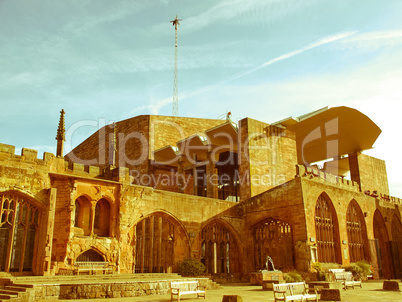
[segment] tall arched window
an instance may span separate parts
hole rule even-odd
[[[395,275],[395,279],[396,278],[400,279],[402,276],[402,225],[400,220],[395,214],[392,221],[392,240],[391,244],[393,259]]]
[[[109,202],[105,199],[101,198],[97,203],[95,208],[94,227],[94,234],[101,236],[103,236],[108,237],[110,232],[110,206]]]
[[[377,208],[374,214],[373,224],[374,236],[376,246],[377,256],[378,272],[380,277],[385,278],[393,278],[393,272],[391,254],[389,243],[389,237],[388,233],[383,216]]]
[[[239,250],[236,241],[233,236],[233,235],[223,223],[216,221],[205,226],[201,231],[200,240],[201,238],[201,261],[205,264],[207,273],[237,273],[241,272]]]
[[[0,194],[0,271],[16,271],[20,272],[25,271],[31,271],[32,269],[35,250],[35,238],[39,223],[39,210],[27,199],[16,194]]]
[[[348,209],[347,207],[346,224],[349,250],[350,260],[352,262],[356,262],[365,259],[364,250],[364,243],[366,235],[365,228],[364,218],[360,209],[357,203],[354,200],[349,203]]]
[[[289,223],[283,221],[271,219],[265,219],[253,227],[254,250],[255,270],[265,269],[266,257],[269,256],[272,258],[275,268],[284,269],[284,268],[289,269],[294,267],[292,229]]]
[[[317,241],[317,246],[318,262],[336,262],[341,263],[340,255],[339,238],[339,231],[337,219],[335,211],[333,207],[332,203],[326,194],[321,194],[318,199],[316,204],[315,211],[315,226]]]
[[[135,273],[172,273],[176,262],[182,260],[178,255],[174,253],[176,247],[180,245],[183,247],[183,238],[181,238],[183,231],[178,229],[169,216],[161,213],[158,213],[147,217],[142,220],[136,225],[135,268]]]

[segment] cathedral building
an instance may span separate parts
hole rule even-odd
[[[382,130],[358,110],[346,107],[332,107],[319,110],[296,118],[292,117],[270,124],[249,118],[233,123],[228,115],[227,120],[143,115],[104,126],[64,156],[63,152],[65,136],[64,115],[62,110],[57,135],[57,155],[45,152],[41,159],[35,150],[22,148],[21,155],[16,155],[14,146],[0,143],[0,271],[16,274],[31,273],[38,275],[73,274],[78,262],[105,262],[114,273],[166,273],[177,272],[178,263],[191,256],[205,264],[207,273],[233,276],[244,278],[264,268],[266,256],[271,256],[276,268],[285,272],[290,270],[311,271],[313,263],[319,262],[326,268],[342,267],[361,260],[370,261],[376,278],[402,278],[402,248],[401,199],[390,197],[385,162],[362,153],[372,147]]]

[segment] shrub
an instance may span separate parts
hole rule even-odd
[[[178,273],[183,276],[198,276],[202,274],[205,270],[205,265],[196,259],[194,258],[188,258],[179,263],[178,268]]]
[[[322,272],[322,270],[321,263],[319,262],[315,262],[312,264],[312,268],[316,270],[318,272]]]
[[[366,276],[372,274],[371,266],[367,261],[363,260],[362,260],[355,263],[350,263],[350,265],[346,267],[345,268],[346,271],[348,271],[352,272],[354,276],[360,276],[364,278],[368,277]]]
[[[363,276],[371,275],[373,272],[371,268],[370,262],[369,264],[366,260],[362,260],[355,263],[361,268]]]
[[[326,281],[327,278],[326,275],[323,270],[320,262],[316,262],[312,264],[312,268],[315,270],[316,270],[316,277],[318,281]]]
[[[287,283],[297,282],[301,282],[303,280],[301,274],[299,272],[295,271],[291,271],[285,274],[284,273],[284,278]]]

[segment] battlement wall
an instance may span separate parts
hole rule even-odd
[[[296,167],[296,177],[303,177],[320,181],[330,184],[338,186],[342,188],[358,192],[360,191],[360,187],[358,183],[344,178],[340,177],[334,175],[312,167],[308,167],[304,165],[299,165],[299,163]]]
[[[0,143],[0,166],[3,171],[1,179],[6,183],[6,178],[16,178],[19,170],[27,170],[32,171],[28,174],[39,173],[43,176],[48,173],[56,173],[69,174],[82,177],[106,179],[126,183],[130,182],[129,169],[123,167],[119,168],[113,167],[101,168],[97,166],[91,166],[70,162],[61,157],[57,157],[53,154],[48,152],[44,152],[42,159],[38,158],[38,151],[30,148],[22,148],[21,155],[15,154],[15,146]]]
[[[361,192],[359,183],[355,181],[350,180],[330,174],[316,168],[304,166],[305,165],[296,165],[296,177],[302,177],[338,186],[344,189],[351,190],[357,192]],[[402,205],[402,199],[385,194],[376,191],[372,191],[366,190],[363,194],[388,202],[395,204]]]

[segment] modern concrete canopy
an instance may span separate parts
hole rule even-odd
[[[296,136],[298,163],[301,164],[311,163],[324,160],[331,158],[337,158],[341,156],[370,149],[382,131],[372,120],[358,110],[343,106],[340,107],[324,108],[309,114],[296,118],[290,118],[280,121],[274,124],[283,126],[289,130],[295,132]]]

